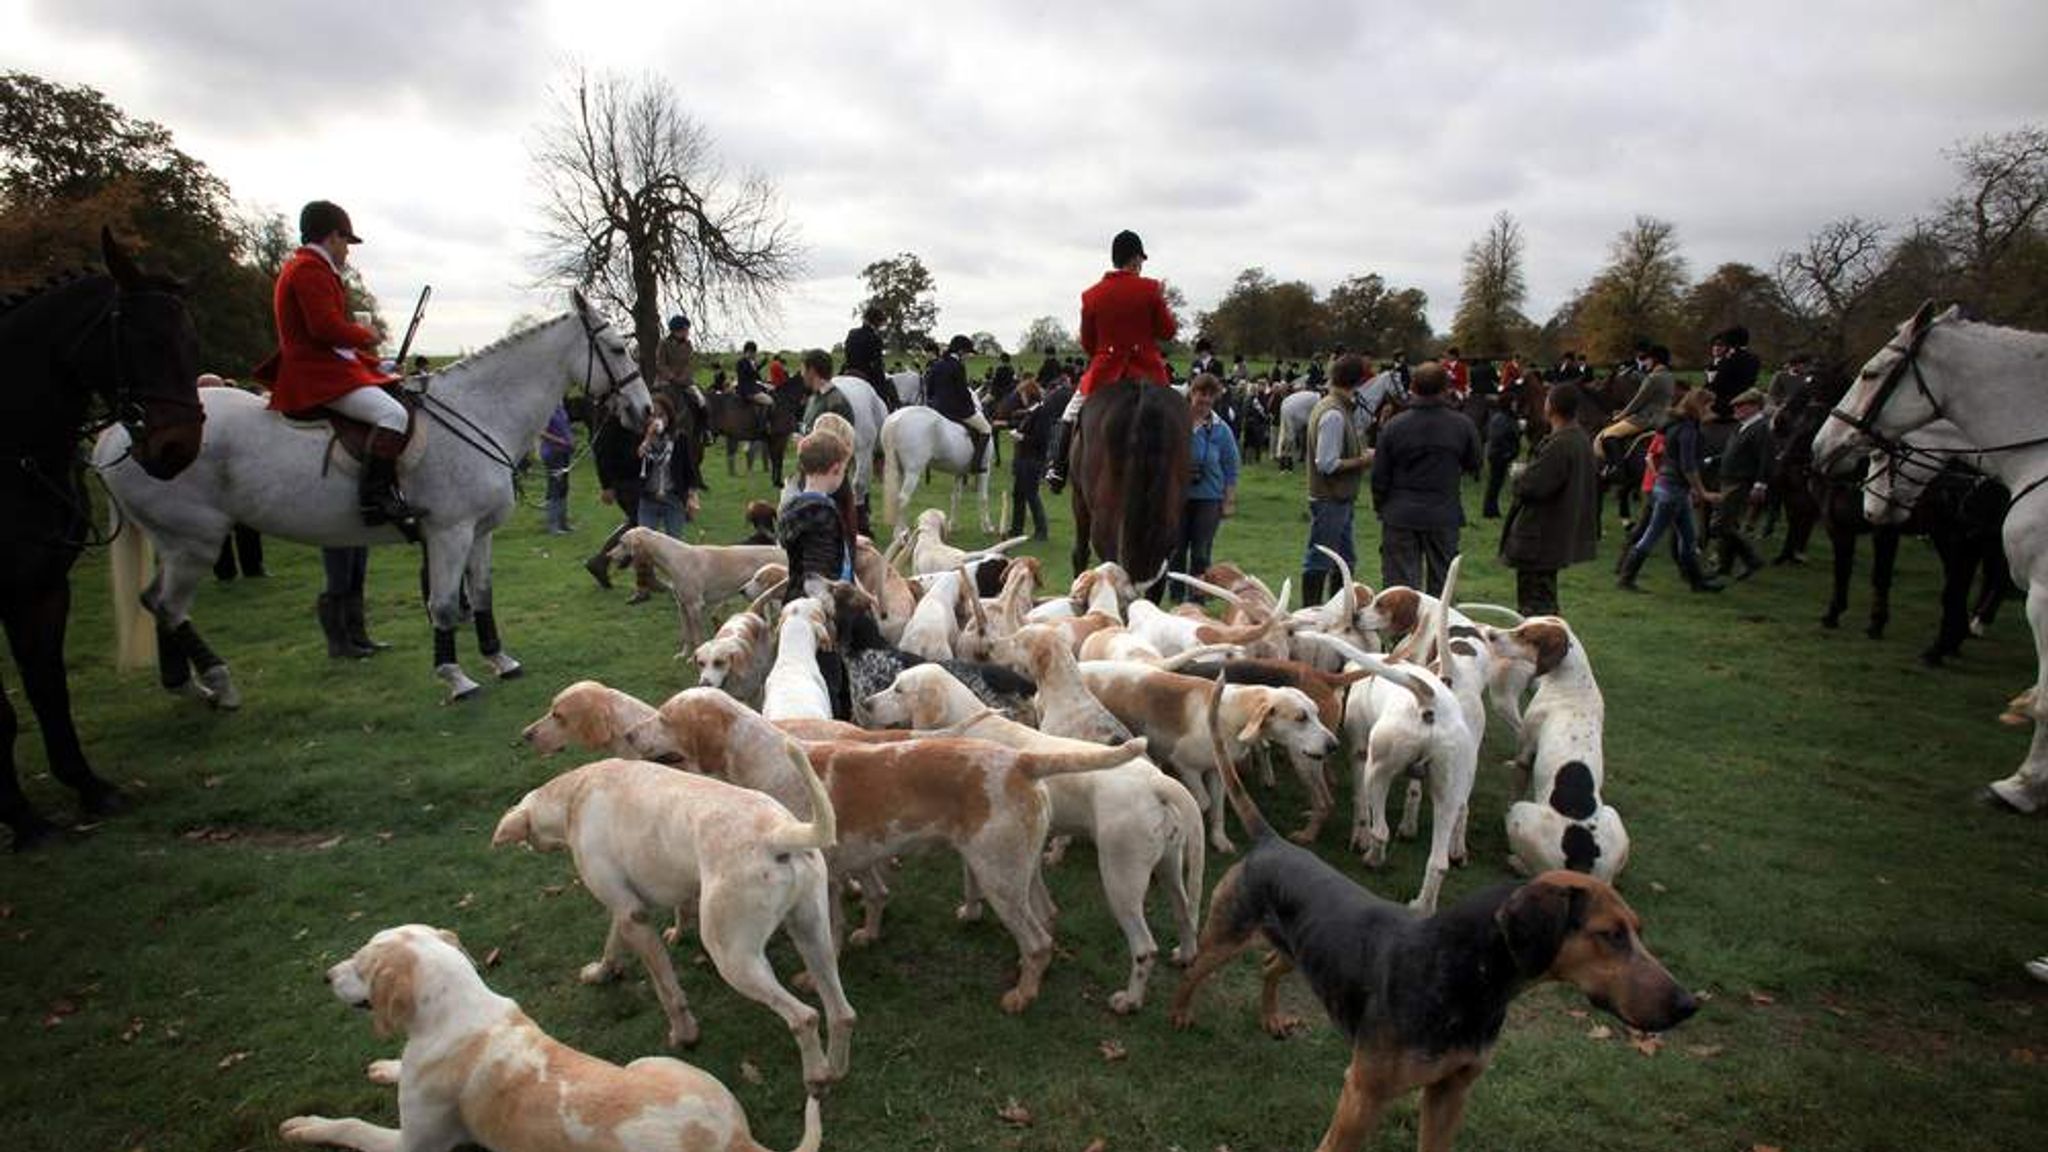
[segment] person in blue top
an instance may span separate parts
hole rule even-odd
[[[539,457],[546,474],[546,531],[551,535],[565,535],[572,531],[568,516],[568,500],[570,488],[570,473],[574,460],[575,445],[572,424],[564,405],[558,403],[541,435],[539,443]]]
[[[1647,559],[1667,529],[1676,528],[1678,544],[1678,567],[1694,592],[1720,592],[1724,585],[1704,575],[1699,561],[1692,507],[1695,500],[1704,507],[1720,502],[1721,493],[1709,491],[1701,480],[1704,454],[1701,421],[1710,411],[1715,395],[1706,388],[1694,388],[1674,404],[1664,428],[1665,449],[1654,486],[1648,524],[1630,552],[1626,554],[1617,584],[1623,590],[1638,591],[1637,577]]]
[[[1210,565],[1214,540],[1222,519],[1234,514],[1240,459],[1235,433],[1217,416],[1216,404],[1224,389],[1220,378],[1207,372],[1196,376],[1187,391],[1192,418],[1190,461],[1190,481],[1183,517],[1182,543],[1174,559],[1173,570],[1200,577]],[[1177,586],[1176,595],[1186,598],[1188,594],[1183,586]]]

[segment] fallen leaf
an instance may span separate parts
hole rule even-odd
[[[217,1064],[217,1069],[226,1070],[246,1060],[252,1053],[247,1050],[236,1050],[225,1055]]]
[[[545,885],[540,890],[543,896],[552,897],[561,895],[567,888],[566,884]]]
[[[1098,1050],[1105,1061],[1113,1063],[1126,1059],[1128,1055],[1126,1048],[1120,1041],[1113,1039],[1106,1039],[1098,1043]]]
[[[345,834],[338,834],[330,838],[322,841],[315,845],[316,850],[324,851],[333,849],[341,844],[346,839]]]
[[[359,909],[350,911],[346,916],[346,919],[351,922],[362,918],[366,913]]]
[[[1666,893],[1669,889],[1660,882],[1652,881],[1649,886],[1653,892],[1660,894]]]
[[[1775,1001],[1774,997],[1767,993],[1756,990],[1752,990],[1747,994],[1750,1005],[1761,1007],[1774,1005]]]
[[[1702,1059],[1715,1057],[1725,1052],[1725,1046],[1716,1044],[1706,1045],[1689,1045],[1685,1047],[1686,1054]]]
[[[1566,1010],[1566,1015],[1571,1018],[1582,1020],[1589,1018],[1589,1011],[1582,1009],[1573,1008]]]
[[[1030,1111],[1015,1098],[1011,1096],[1004,1105],[996,1111],[998,1118],[1011,1125],[1021,1127],[1029,1127],[1035,1121]]]
[[[145,1027],[143,1018],[136,1016],[130,1018],[126,1026],[119,1035],[120,1042],[131,1043],[140,1036]]]
[[[469,908],[473,903],[475,899],[475,892],[465,892],[459,900],[455,903],[455,908],[459,910]]]
[[[494,947],[486,953],[480,965],[487,970],[497,967],[501,961],[501,949]]]
[[[7,920],[12,918],[14,914],[14,906],[10,903],[0,903],[0,920]]]
[[[202,778],[202,788],[209,790],[216,789],[222,785],[223,778],[217,775],[213,775]]]
[[[1098,1137],[1093,1139],[1084,1148],[1081,1152],[1107,1152],[1108,1146],[1107,1142],[1102,1138]]]
[[[376,834],[376,838],[383,843],[388,843],[393,840],[395,833],[391,831],[381,831]]]
[[[1602,1024],[1595,1026],[1587,1032],[1587,1038],[1596,1041],[1604,1041],[1610,1039],[1613,1035],[1613,1031],[1609,1026]]]
[[[2009,1057],[2013,1062],[2029,1066],[2034,1065],[2039,1061],[2039,1054],[2031,1048],[2020,1047],[2009,1051]]]
[[[302,928],[296,932],[292,938],[295,941],[300,941],[306,939],[309,934],[309,929]]]
[[[1654,1056],[1662,1049],[1664,1042],[1660,1035],[1652,1034],[1638,1034],[1630,1039],[1630,1045],[1641,1054],[1645,1056]]]
[[[763,1083],[763,1076],[759,1068],[751,1060],[742,1060],[740,1067],[740,1073],[743,1080],[750,1085],[759,1085]]]

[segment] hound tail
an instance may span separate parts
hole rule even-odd
[[[797,771],[811,802],[813,817],[810,822],[792,824],[768,836],[766,841],[771,850],[796,851],[831,848],[836,842],[836,815],[826,788],[817,775],[803,746],[796,740],[786,737],[783,741],[785,753]],[[809,1134],[813,1117],[807,1120],[807,1147],[817,1147]]]
[[[816,1094],[807,1095],[804,1117],[802,1140],[793,1152],[818,1152],[822,1143],[822,1126],[820,1101]],[[765,1148],[760,1152],[769,1152]]]
[[[1226,796],[1250,835],[1258,840],[1271,836],[1271,828],[1244,787],[1223,735],[1220,711],[1228,676],[1227,666],[1219,672],[1210,694],[1208,723],[1214,758],[1224,781]]]
[[[1082,752],[1036,753],[1020,753],[1017,758],[1018,765],[1027,776],[1035,780],[1057,775],[1100,770],[1118,766],[1145,755],[1147,742],[1141,738],[1135,738],[1120,745]]]

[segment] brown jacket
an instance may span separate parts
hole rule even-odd
[[[1596,462],[1588,435],[1579,425],[1570,424],[1541,441],[1534,458],[1513,483],[1513,503],[1504,523],[1500,556],[1510,568],[1553,571],[1595,557],[1597,524],[1597,481]]]

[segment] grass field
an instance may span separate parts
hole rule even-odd
[[[602,942],[603,912],[575,886],[567,857],[489,850],[488,833],[504,806],[572,761],[539,761],[515,737],[563,683],[595,676],[654,700],[689,683],[669,606],[598,591],[577,565],[610,523],[587,469],[576,476],[577,534],[553,540],[528,508],[497,542],[499,619],[529,674],[461,708],[441,706],[409,555],[386,550],[373,561],[372,627],[397,647],[365,663],[329,662],[311,613],[319,567],[312,551],[271,541],[271,578],[204,590],[195,618],[237,671],[247,707],[222,716],[161,695],[149,675],[112,672],[104,565],[81,564],[71,649],[80,726],[100,771],[130,788],[137,808],[52,850],[0,860],[0,1142],[10,1152],[275,1148],[278,1121],[303,1111],[395,1121],[395,1095],[363,1081],[364,1062],[399,1050],[329,995],[319,974],[382,926],[418,920],[458,930],[492,982],[565,1042],[620,1062],[659,1050],[662,1020],[644,977],[593,990],[573,978]],[[1524,996],[1472,1106],[1461,1149],[2020,1150],[2048,1142],[2048,987],[2030,982],[2020,964],[2048,949],[2048,882],[2041,824],[1980,809],[1970,796],[2021,756],[2025,739],[1992,720],[2033,669],[2017,605],[1952,668],[1929,672],[1912,660],[1933,629],[1935,566],[1919,545],[1907,548],[1889,640],[1819,630],[1825,566],[1774,570],[1718,598],[1687,594],[1667,558],[1651,564],[1636,598],[1610,589],[1611,536],[1600,562],[1566,573],[1564,606],[1590,651],[1608,700],[1608,796],[1629,821],[1635,855],[1621,885],[1669,968],[1707,1001],[1697,1018],[1659,1042],[1640,1040],[1556,986]],[[956,924],[957,863],[932,855],[906,865],[882,943],[841,960],[859,1020],[850,1075],[825,1101],[826,1147],[840,1149],[1235,1149],[1310,1148],[1330,1115],[1347,1054],[1298,985],[1289,998],[1317,1024],[1283,1043],[1256,1029],[1257,965],[1246,959],[1206,988],[1196,1028],[1176,1034],[1162,1011],[1178,977],[1162,965],[1143,1014],[1119,1019],[1105,1009],[1127,962],[1085,847],[1048,877],[1064,913],[1044,997],[1019,1019],[997,1010],[1015,950],[996,923]],[[729,993],[689,941],[677,961],[705,1034],[690,1058],[733,1087],[765,1145],[793,1146],[802,1102],[794,1044],[770,1012]],[[1301,480],[1254,468],[1217,550],[1273,582],[1296,571],[1305,530]],[[1499,818],[1508,796],[1497,724],[1473,799],[1473,863],[1446,883],[1447,901],[1507,877]],[[1424,846],[1397,840],[1388,871],[1369,875],[1343,853],[1337,820],[1319,848],[1375,892],[1406,899],[1419,880]],[[767,492],[765,478],[727,480],[714,453],[704,537],[736,540],[741,498]],[[1508,600],[1511,579],[1492,558],[1493,525],[1468,528],[1465,588],[1473,599]],[[32,796],[55,812],[70,799],[47,778],[32,723],[18,746]],[[1414,1147],[1413,1102],[1397,1110],[1370,1147]],[[1064,576],[1068,517],[1058,508],[1047,568]],[[1260,799],[1284,818],[1302,806],[1286,786]],[[1376,528],[1361,513],[1359,553],[1376,555]],[[1028,1127],[998,1117],[1012,1102],[1030,1113]]]

